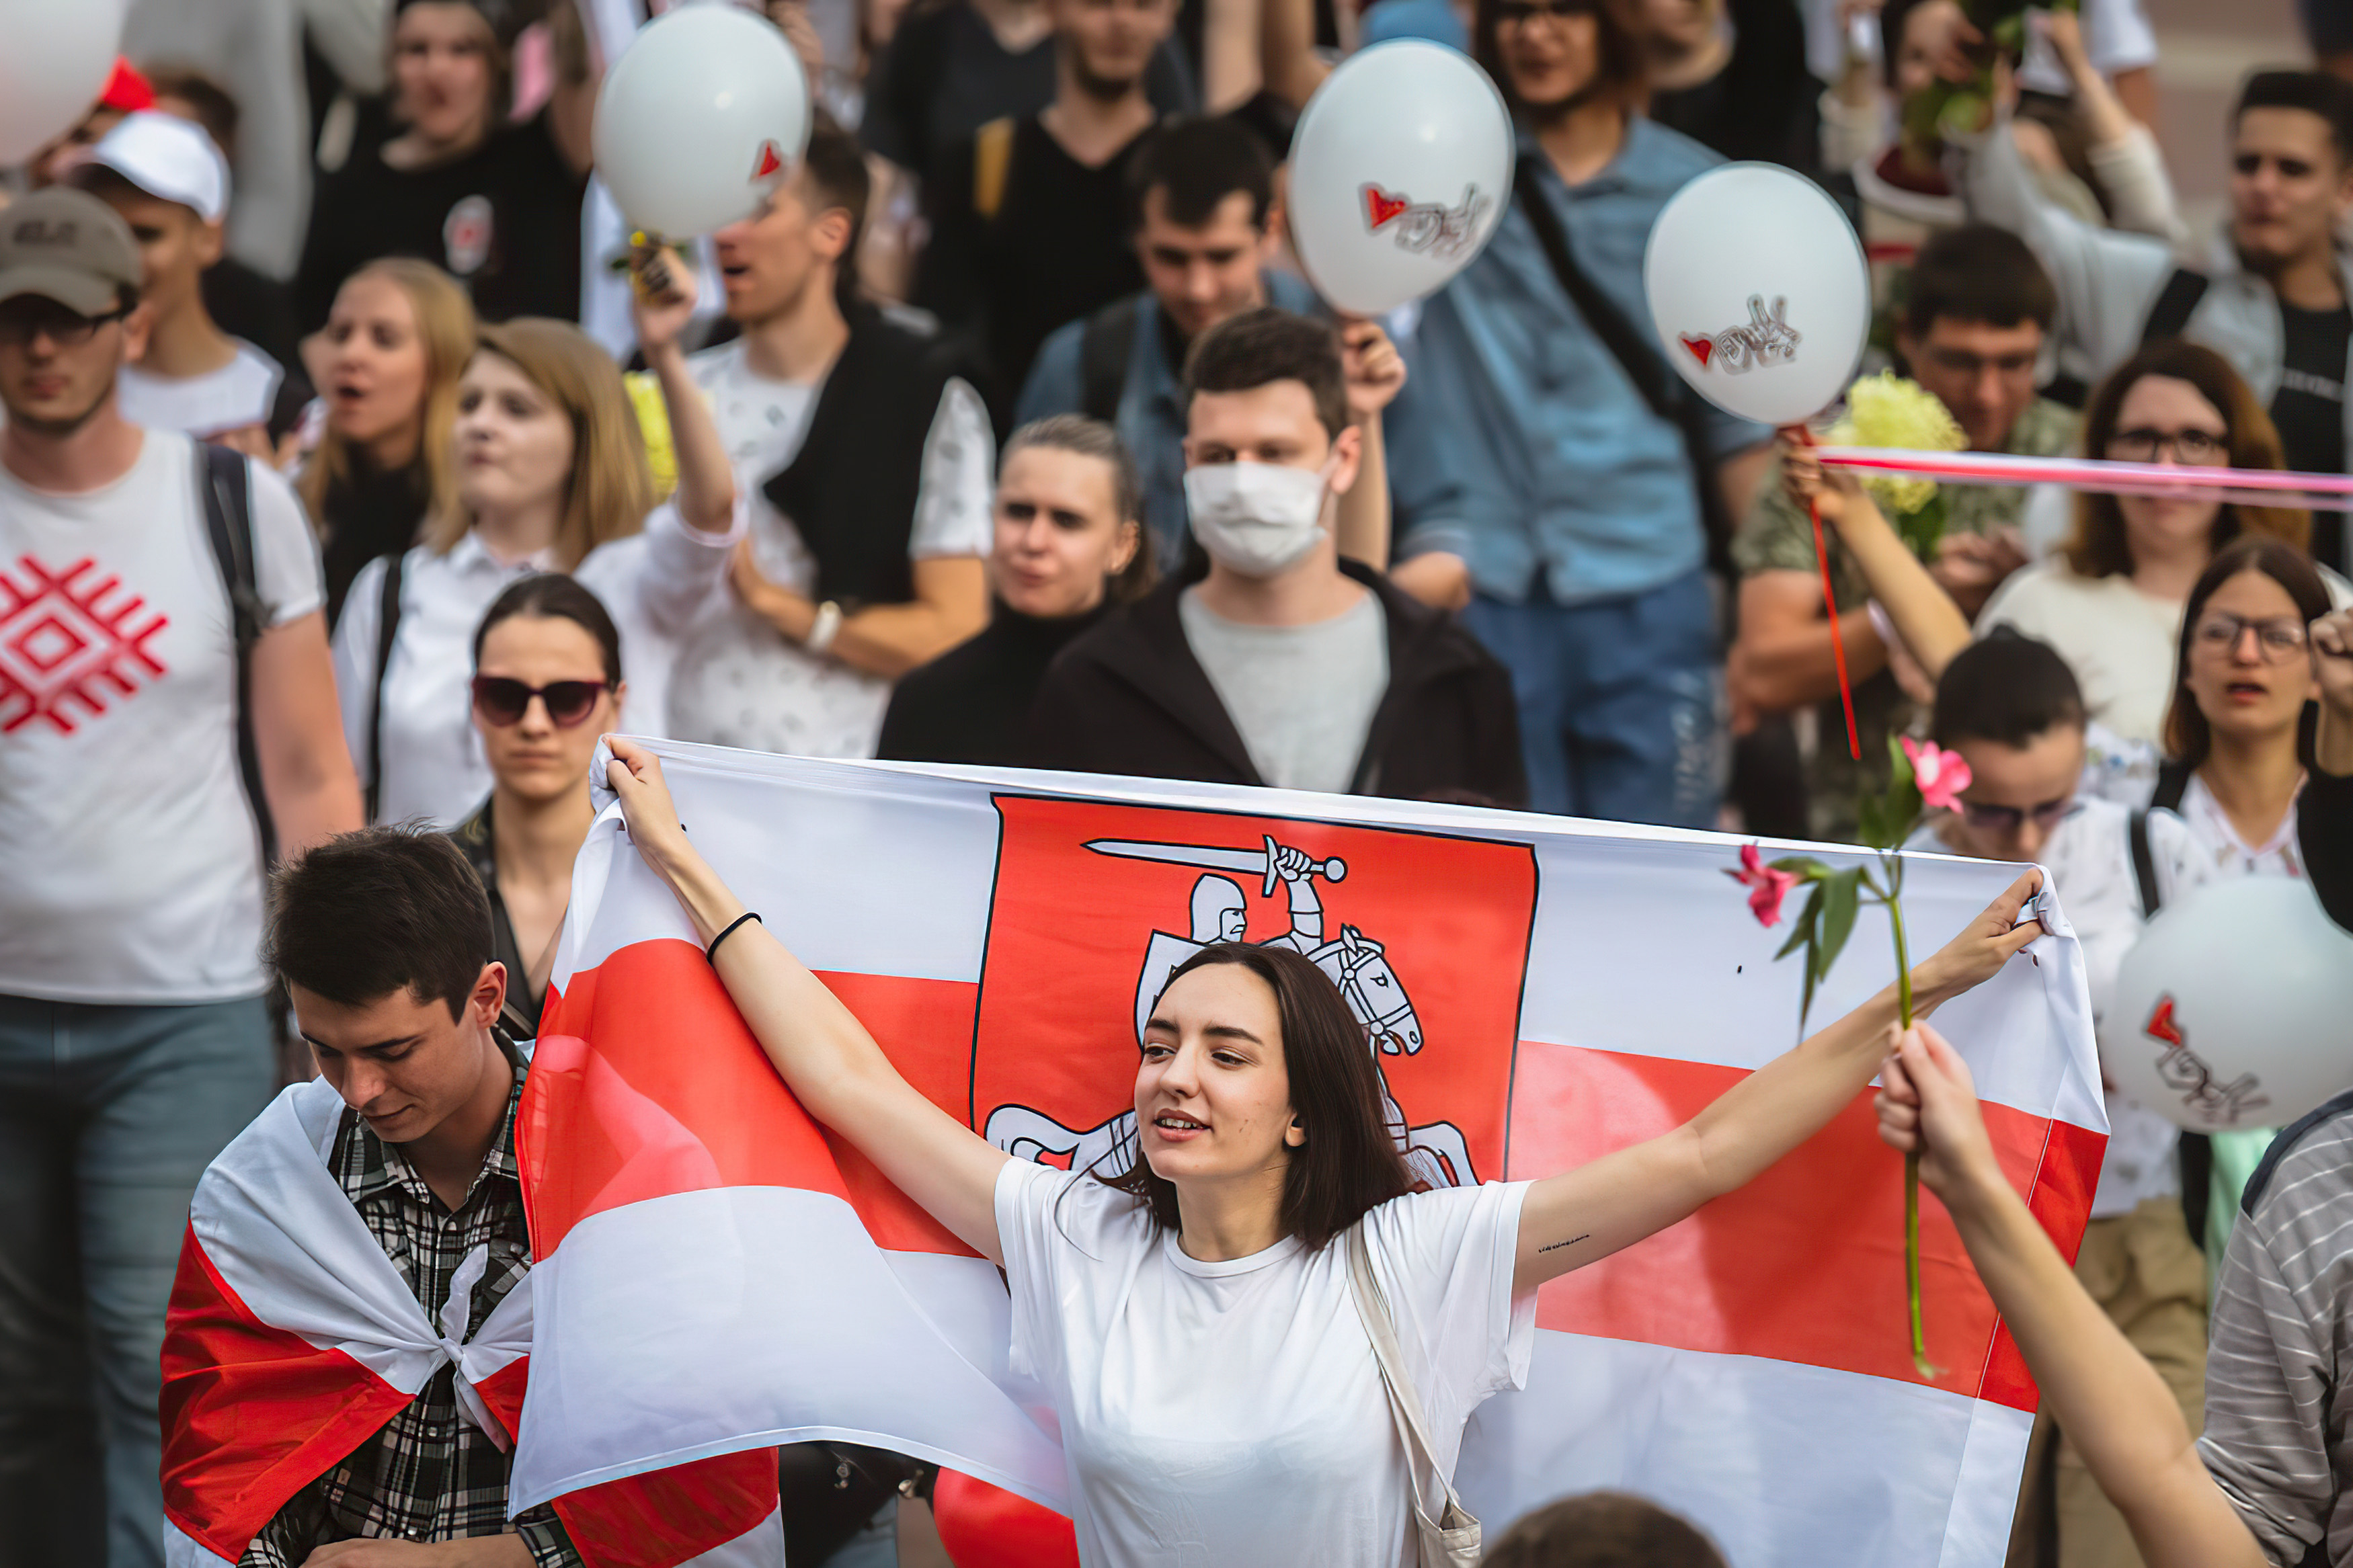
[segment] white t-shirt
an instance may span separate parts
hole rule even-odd
[[[834,659],[807,653],[738,602],[709,618],[681,650],[671,689],[669,733],[681,739],[801,755],[851,757],[872,756],[892,683]],[[788,383],[760,376],[748,366],[745,344],[740,340],[692,356],[692,374],[712,402],[713,416],[733,468],[738,493],[748,500],[755,560],[769,579],[807,596],[817,589],[818,564],[791,521],[776,511],[761,489],[797,457],[822,383]],[[969,384],[953,378],[946,385],[925,442],[920,489],[909,544],[910,558],[985,557],[990,550],[994,443],[986,409]]]
[[[401,614],[384,689],[382,782],[376,820],[394,823],[418,816],[447,829],[469,816],[489,793],[493,780],[471,714],[472,644],[482,616],[509,584],[554,565],[546,552],[512,563],[498,560],[470,531],[445,555],[420,544],[406,552],[401,586]],[[687,527],[671,503],[649,513],[642,531],[601,544],[574,574],[602,600],[621,635],[622,666],[628,694],[619,724],[630,733],[662,736],[669,674],[681,637],[723,607],[727,561],[744,522],[741,506],[730,534],[707,536]],[[346,599],[334,637],[335,666],[345,738],[364,784],[375,774],[371,730],[385,560],[364,567]]]
[[[0,993],[69,1003],[168,1004],[223,1001],[261,993],[262,890],[257,828],[241,783],[236,752],[235,648],[229,603],[198,506],[193,443],[185,436],[150,430],[130,471],[109,486],[69,497],[37,492],[0,468],[0,863],[6,867],[0,905]],[[255,465],[250,479],[259,591],[276,626],[319,611],[324,602],[318,555],[299,502],[278,474]]]
[[[2158,44],[2142,0],[2084,0],[2079,9],[2082,36],[2086,54],[2095,69],[2106,77],[2154,65],[2159,58]],[[2025,54],[2016,78],[2021,88],[2064,98],[2073,96],[2073,85],[2057,56],[2039,28],[2028,26]]]
[[[1999,588],[1977,621],[1979,637],[2005,624],[2055,648],[2071,667],[2081,688],[2089,718],[2126,741],[2158,742],[2172,685],[2183,603],[2156,599],[2138,591],[2123,573],[2093,579],[2078,576],[2062,557],[2053,557],[2019,570]]]
[[[1282,626],[1247,625],[1226,620],[1201,604],[1198,589],[1187,589],[1178,597],[1179,622],[1189,647],[1242,739],[1260,778],[1271,786],[1337,794],[1349,790],[1389,678],[1387,621],[1377,596],[1366,591],[1349,609],[1324,622]]]
[[[2212,862],[2217,876],[2272,876],[2300,877],[2304,875],[2298,842],[2298,812],[2293,802],[2272,835],[2262,844],[2251,844],[2242,838],[2200,775],[2192,774],[2184,791],[2179,813],[2191,835]]]
[[[2128,837],[2131,809],[2113,801],[2078,795],[2073,811],[2052,830],[2041,856],[2060,904],[2080,943],[2095,1022],[2107,1013],[2122,960],[2138,941],[2145,923]],[[2111,1090],[2105,1097],[2111,1132],[2090,1215],[2098,1219],[2129,1214],[2142,1200],[2179,1194],[2179,1173],[2173,1155],[2179,1131],[2173,1122]],[[2147,818],[2151,855],[2160,905],[2169,905],[2214,877],[2212,863],[2179,816],[2158,810]],[[1931,822],[1905,847],[1954,853]]]
[[[999,1173],[995,1205],[1012,1300],[1011,1370],[1038,1380],[1053,1402],[1068,1461],[1080,1558],[1086,1568],[1206,1568],[1228,1564],[1330,1564],[1336,1568],[1412,1568],[1408,1473],[1370,1342],[1352,1296],[1345,1239],[1309,1255],[1293,1237],[1244,1259],[1198,1262],[1131,1197],[1086,1177],[1015,1159]],[[1535,1294],[1511,1294],[1525,1183],[1411,1194],[1381,1205],[1367,1218],[1370,1249],[1440,1463],[1451,1473],[1465,1420],[1489,1394],[1524,1384],[1533,1346]]]
[[[135,365],[125,365],[118,375],[118,395],[123,417],[146,428],[176,431],[202,438],[269,423],[283,373],[275,360],[243,340],[235,340],[236,358],[220,369],[192,378],[165,378],[148,374]]]

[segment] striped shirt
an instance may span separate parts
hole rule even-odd
[[[2281,1134],[2246,1187],[2241,1217],[2231,1237],[2211,1321],[2201,1458],[2274,1564],[2325,1563],[2332,1568],[2353,1566],[2353,1381],[2338,1371],[2353,1365],[2353,1092],[2330,1101]]]

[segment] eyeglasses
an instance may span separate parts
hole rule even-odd
[[[1983,831],[1998,833],[2016,833],[2030,817],[2039,829],[2049,832],[2074,810],[2076,803],[2072,795],[2027,808],[1962,802],[1962,814],[1970,826]]]
[[[37,296],[20,296],[0,305],[0,346],[24,347],[37,336],[44,336],[56,347],[69,349],[88,344],[101,325],[122,320],[130,311],[121,309],[95,317],[82,315],[55,301]]]
[[[2283,617],[2256,620],[2212,610],[2200,618],[2194,630],[2194,645],[2208,653],[2235,654],[2244,635],[2252,631],[2256,636],[2260,658],[2266,663],[2282,663],[2296,658],[2306,646],[2306,629],[2301,622]]]
[[[542,700],[551,721],[559,727],[571,728],[586,721],[607,688],[604,681],[564,680],[535,688],[510,678],[476,675],[470,684],[474,709],[487,722],[504,729],[522,722],[533,698]]]
[[[1498,26],[1523,26],[1538,16],[1556,21],[1596,15],[1599,0],[1499,0],[1494,13]]]
[[[2227,437],[2201,430],[2189,429],[2167,432],[2149,427],[2116,432],[2107,445],[2112,456],[2123,461],[2155,462],[2160,451],[2169,450],[2178,463],[2192,466],[2212,465],[2226,461]]]

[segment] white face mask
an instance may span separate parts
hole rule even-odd
[[[1321,532],[1329,465],[1314,470],[1246,461],[1188,468],[1184,480],[1191,529],[1213,561],[1250,578],[1273,576],[1298,561],[1316,545]]]

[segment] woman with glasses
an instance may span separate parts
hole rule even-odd
[[[599,735],[616,726],[624,700],[620,634],[601,601],[575,579],[541,573],[511,584],[491,605],[473,636],[472,721],[492,778],[489,796],[451,835],[481,877],[491,908],[494,955],[509,971],[504,1026],[517,1039],[535,1037],[558,931],[568,901],[574,860],[594,821],[588,774]]]
[[[456,824],[491,787],[490,768],[469,713],[470,646],[485,610],[512,582],[535,572],[573,572],[604,601],[629,643],[639,676],[619,726],[635,733],[666,733],[667,673],[677,641],[723,595],[727,561],[743,522],[725,449],[677,342],[694,303],[691,270],[649,252],[641,257],[635,313],[639,342],[662,390],[677,456],[678,487],[672,499],[655,508],[643,435],[617,367],[602,348],[570,323],[530,318],[486,327],[460,381],[455,430],[454,501],[427,517],[423,543],[370,564],[355,581],[335,636],[336,673],[347,741],[368,796],[370,820]]]

